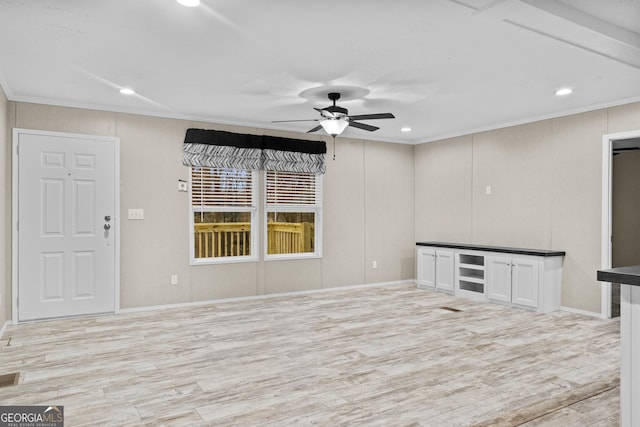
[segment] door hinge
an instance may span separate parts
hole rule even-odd
[[[19,219],[16,223],[16,231],[19,231]]]
[[[19,155],[19,145],[20,144],[16,145],[16,155]]]

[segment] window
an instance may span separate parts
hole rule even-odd
[[[266,171],[266,219],[265,234],[266,258],[285,258],[305,256],[321,256],[321,218],[322,214],[321,191],[321,175],[309,173]]]
[[[191,247],[193,252],[191,257],[194,262],[253,260],[257,259],[257,226],[256,222],[257,210],[257,187],[255,183],[256,173],[242,169],[203,167],[193,166],[191,170],[191,217],[193,229]]]

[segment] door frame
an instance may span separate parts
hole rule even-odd
[[[18,220],[19,186],[19,164],[18,147],[19,135],[25,134],[84,139],[107,142],[112,142],[114,146],[114,196],[114,213],[119,216],[120,210],[120,139],[116,137],[102,136],[72,133],[13,128],[12,133],[12,217],[11,221],[12,239],[12,306],[11,315],[13,324],[18,324],[18,243],[19,239]],[[114,312],[118,313],[120,308],[120,229],[122,222],[119,217],[115,217],[115,225],[114,248],[115,252],[114,269]]]
[[[640,138],[640,129],[630,131],[608,134],[604,134],[602,138],[602,205],[601,246],[601,269],[610,269],[612,266],[612,177],[613,169],[612,165],[613,151],[613,142],[617,140],[635,138]],[[605,318],[611,318],[612,282],[601,282],[601,308],[600,317]]]

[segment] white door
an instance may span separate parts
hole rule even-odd
[[[512,302],[518,304],[536,308],[538,307],[539,267],[540,262],[519,258],[514,258],[512,262],[513,266]]]
[[[454,291],[454,255],[453,251],[439,250],[436,253],[436,287],[441,290]]]
[[[420,248],[417,252],[417,286],[420,288],[435,288],[435,249]]]
[[[504,257],[487,257],[487,269],[488,295],[489,299],[498,301],[511,302],[512,283],[512,279],[511,275],[512,271],[511,266],[511,259]]]
[[[17,142],[18,172],[18,234],[18,269],[17,277],[18,295],[17,308],[19,321],[115,311],[116,281],[116,163],[117,139],[22,130],[14,130],[14,138]]]

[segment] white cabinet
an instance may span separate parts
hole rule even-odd
[[[562,264],[565,252],[548,250],[512,248],[437,242],[417,243],[417,286],[422,289],[441,291],[480,301],[488,301],[532,309],[544,313],[559,310],[561,305]]]
[[[512,303],[537,308],[539,304],[539,272],[542,268],[543,264],[542,260],[534,260],[518,258],[512,259]]]
[[[488,298],[493,300],[507,302],[511,302],[511,267],[510,265],[511,259],[504,257],[490,257],[487,261],[487,277],[489,285],[488,288]]]
[[[453,293],[454,289],[454,255],[453,251],[430,248],[419,248],[417,251],[417,287],[425,289],[434,289]]]
[[[418,248],[417,253],[417,287],[424,289],[435,288],[435,249]]]
[[[516,258],[497,256],[492,256],[487,258],[487,268],[488,298],[491,300],[517,304],[529,307],[537,308],[539,303],[539,271],[543,264],[543,260],[532,257],[522,257]]]
[[[454,291],[454,254],[452,251],[440,250],[436,250],[436,289],[452,292]]]

